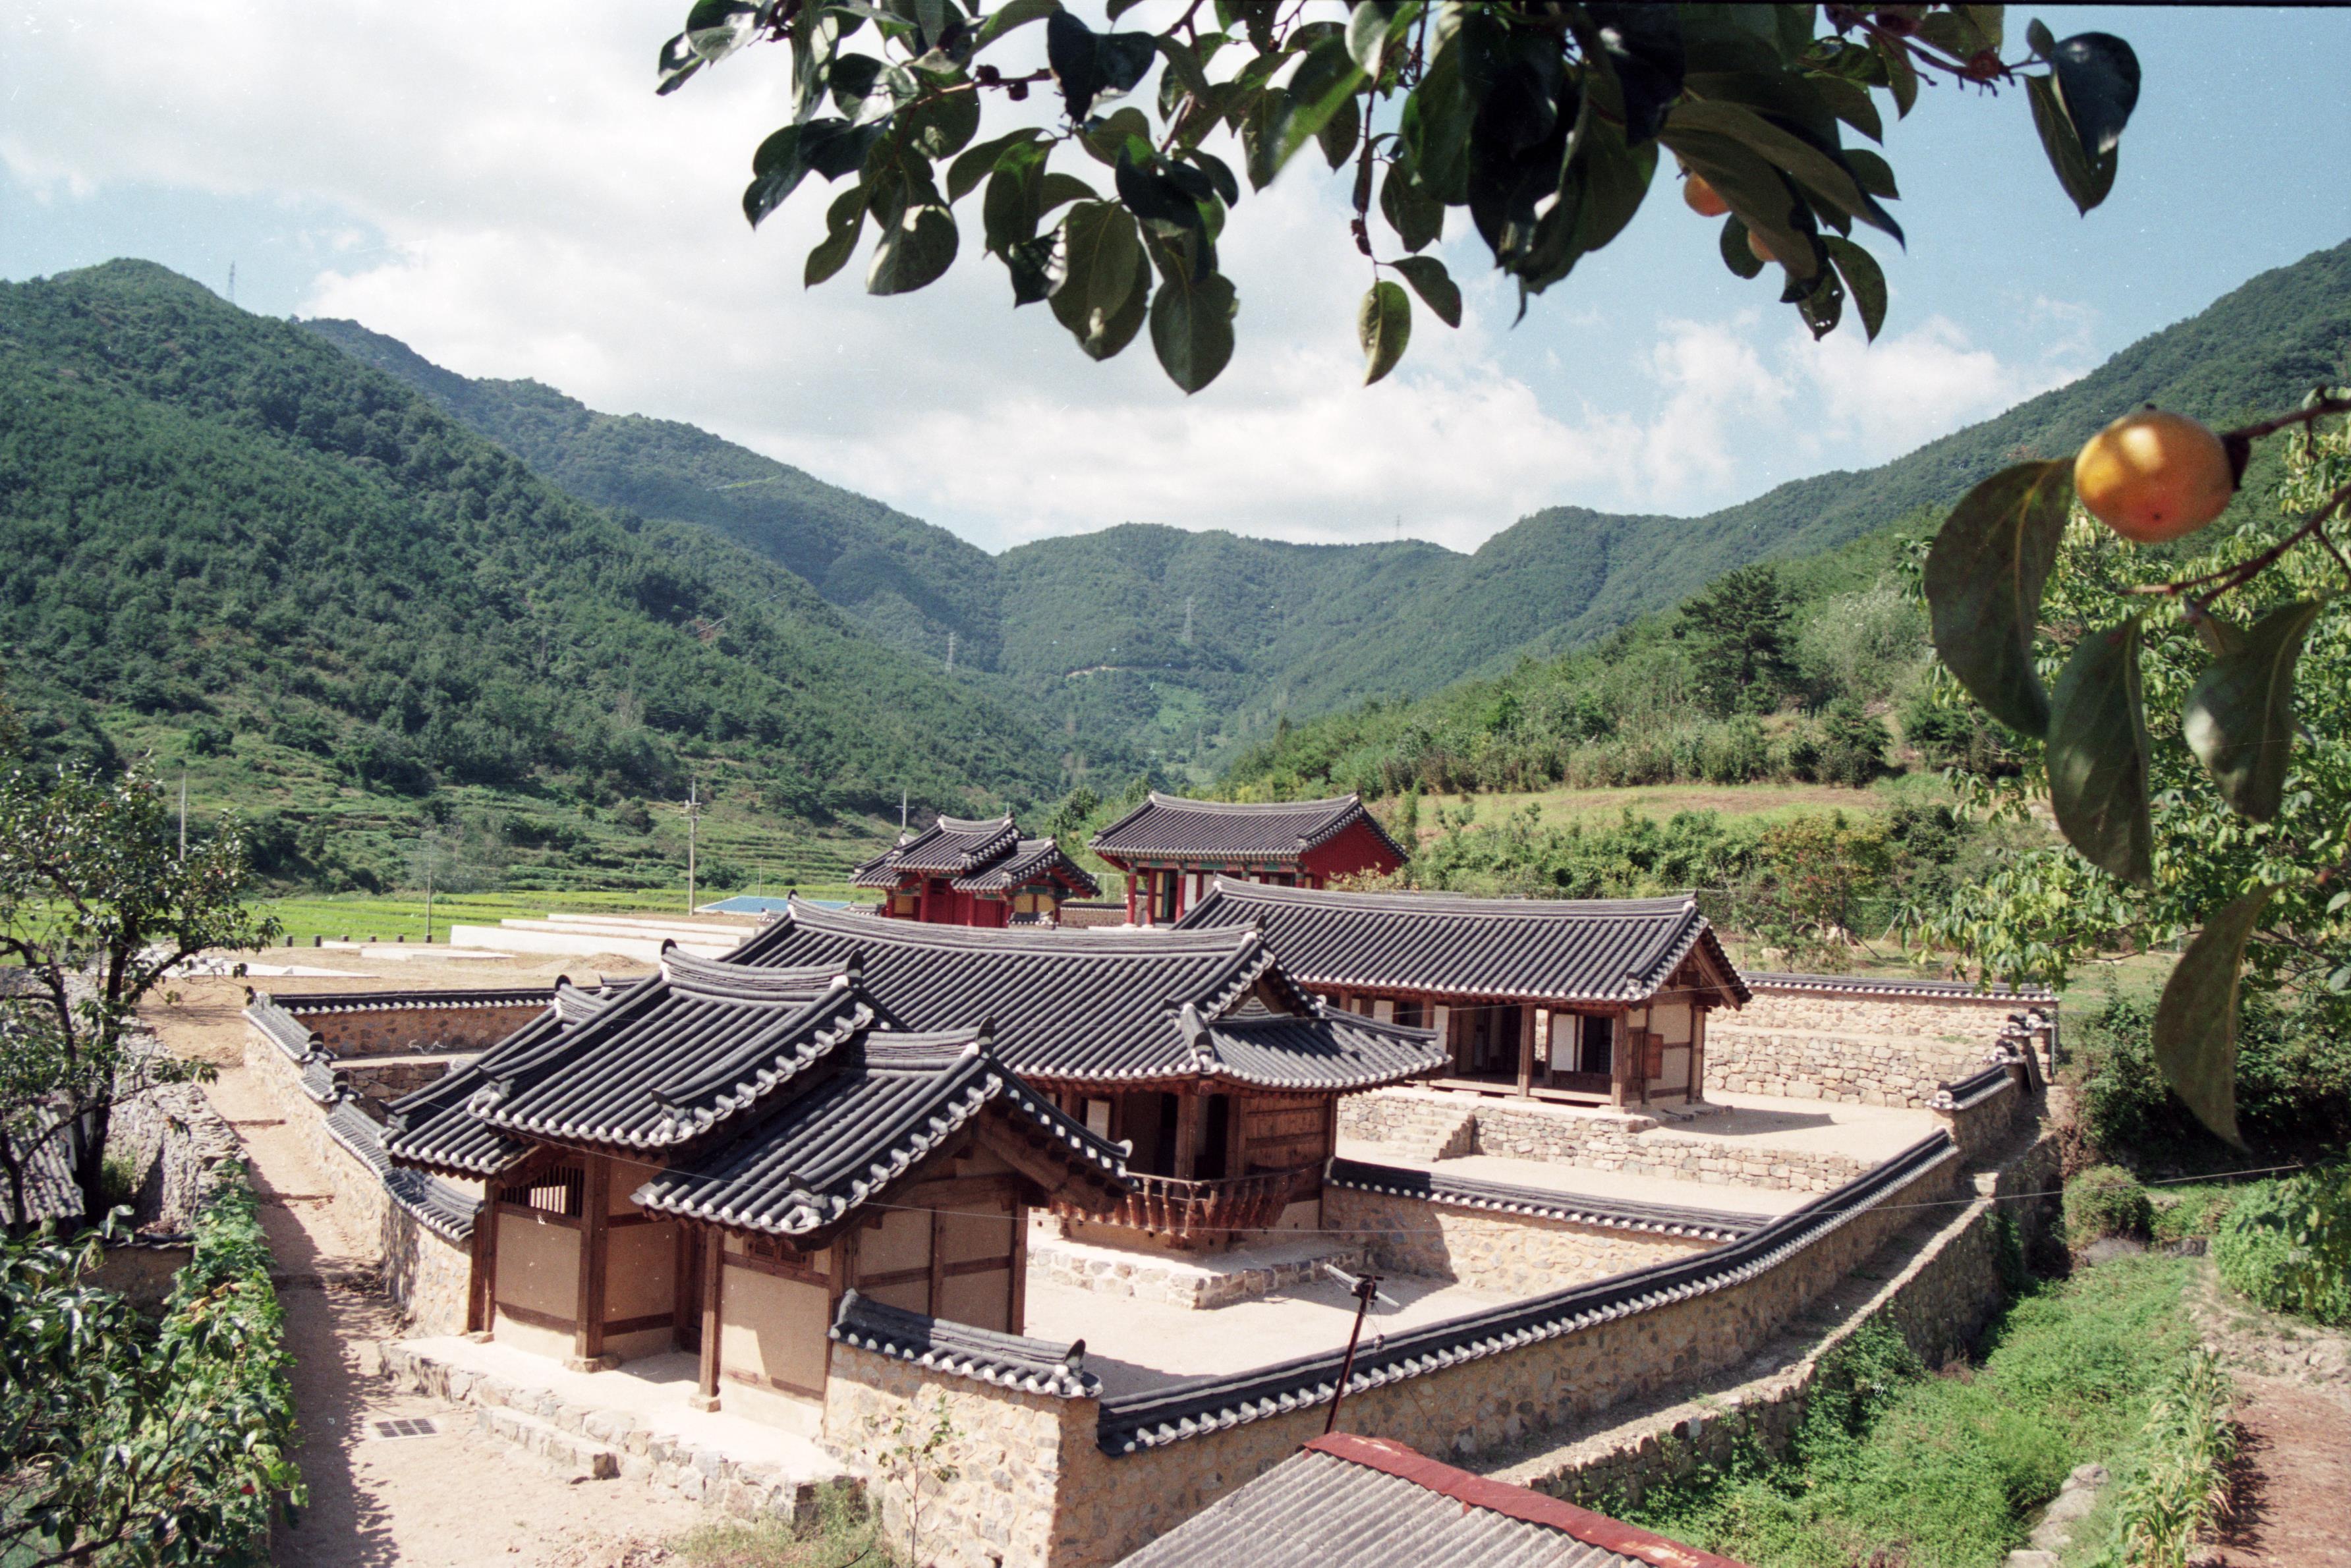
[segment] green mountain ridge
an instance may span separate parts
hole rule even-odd
[[[595,412],[535,382],[467,381],[351,322],[303,325],[406,381],[575,494],[656,519],[710,528],[798,572],[831,602],[884,640],[936,661],[955,631],[958,664],[1002,677],[990,690],[1020,704],[1099,771],[1139,752],[1199,779],[1283,719],[1334,711],[1370,696],[1416,696],[1590,643],[1645,614],[1671,607],[1736,565],[1828,551],[1925,507],[1945,505],[2017,453],[2067,453],[2117,413],[2148,400],[2216,422],[2286,404],[2315,383],[2351,376],[2351,243],[2259,275],[2196,315],[2135,342],[2082,378],[1873,469],[1813,475],[1698,517],[1612,515],[1564,505],[1529,515],[1466,555],[1422,542],[1296,545],[1228,532],[1135,523],[1024,544],[992,558],[950,533],[686,425]]]
[[[726,786],[745,817],[775,824],[893,811],[903,789],[936,809],[1048,800],[1061,789],[1059,747],[1023,716],[866,635],[798,576],[707,530],[618,515],[567,493],[412,390],[287,323],[246,314],[163,267],[129,260],[0,288],[0,636],[6,640],[10,695],[49,750],[148,749],[251,807],[285,814],[289,833],[362,804],[389,835],[453,820],[459,800],[497,818],[512,849],[607,839],[612,814],[683,795],[692,778]],[[636,866],[652,849],[611,851]]]

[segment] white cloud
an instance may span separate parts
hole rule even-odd
[[[260,0],[182,0],[6,21],[14,98],[0,159],[17,185],[45,202],[130,199],[152,186],[309,205],[319,268],[299,310],[352,317],[466,374],[541,379],[601,409],[689,420],[993,545],[1134,518],[1305,539],[1386,538],[1395,527],[1463,549],[1543,505],[1702,511],[1790,476],[1789,460],[1874,462],[2050,382],[2050,371],[2005,363],[1939,318],[1866,350],[1855,330],[1790,348],[1778,318],[1666,319],[1599,393],[1565,394],[1557,358],[1506,371],[1499,332],[1514,308],[1473,238],[1447,251],[1468,287],[1468,319],[1453,333],[1422,311],[1406,366],[1383,386],[1362,390],[1351,322],[1361,271],[1332,180],[1303,166],[1243,204],[1223,256],[1241,292],[1240,350],[1223,379],[1192,400],[1164,381],[1142,339],[1108,367],[1085,361],[1041,308],[1012,312],[1003,274],[967,232],[964,261],[941,284],[911,298],[869,299],[852,270],[812,292],[799,278],[822,206],[803,199],[753,235],[736,206],[752,145],[785,116],[782,51],[754,50],[666,99],[651,93],[653,51],[675,6],[567,9],[562,26],[484,27],[475,8],[371,0],[288,14]],[[1599,301],[1562,290],[1541,305],[1561,334],[1600,322]]]

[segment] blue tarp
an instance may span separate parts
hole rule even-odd
[[[756,914],[786,911],[790,901],[785,896],[754,895],[736,895],[721,901],[698,906],[697,913]],[[809,899],[801,901],[819,907],[833,909],[851,907],[847,901]]]

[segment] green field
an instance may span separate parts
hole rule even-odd
[[[1472,807],[1479,825],[1499,822],[1532,806],[1545,824],[1613,825],[1626,810],[1660,820],[1683,811],[1714,811],[1727,821],[1776,822],[1831,811],[1884,811],[1902,803],[1948,802],[1950,793],[1938,774],[1913,773],[1882,779],[1866,789],[1804,783],[1678,784],[1614,788],[1560,788],[1531,792],[1484,792],[1422,797],[1423,837],[1434,833],[1437,807],[1457,813],[1465,803]]]
[[[528,891],[436,895],[431,903],[431,941],[445,943],[455,924],[496,925],[502,919],[591,914],[682,915],[687,911],[683,883],[675,890]],[[260,907],[285,926],[281,940],[308,946],[313,938],[421,942],[426,939],[425,898],[422,894],[298,895],[263,900]],[[809,896],[830,899],[852,898],[853,893],[845,884],[809,885],[797,889]],[[707,904],[728,894],[698,888],[696,901]],[[736,892],[780,894],[785,887],[745,888]]]

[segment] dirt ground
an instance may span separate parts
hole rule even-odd
[[[324,1182],[266,1096],[242,1068],[244,979],[193,978],[177,984],[182,1002],[149,1014],[172,1049],[221,1066],[207,1092],[245,1141],[284,1301],[303,1442],[298,1456],[310,1495],[309,1506],[275,1538],[273,1561],[288,1568],[640,1568],[669,1559],[663,1543],[708,1521],[699,1506],[637,1480],[568,1481],[515,1449],[475,1434],[469,1410],[391,1391],[380,1379],[379,1342],[398,1333],[397,1312],[372,1287],[372,1274],[340,1226]],[[550,979],[563,961],[537,965],[417,965],[374,985],[510,985],[543,967]],[[434,1417],[440,1435],[388,1439],[371,1423],[401,1416]],[[349,989],[368,983],[356,976],[340,978],[268,978],[271,988]]]
[[[2195,1559],[2209,1568],[2351,1568],[2351,1337],[2255,1309],[2220,1286],[2208,1267],[2194,1304],[2206,1336],[2234,1375],[2239,1392],[2240,1452],[2233,1491],[2234,1515],[2215,1543]]]

